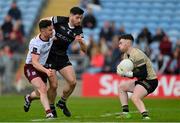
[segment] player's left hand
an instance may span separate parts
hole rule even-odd
[[[129,72],[125,72],[122,74],[126,77],[130,77],[129,78],[133,77],[133,72],[131,71],[127,71]]]

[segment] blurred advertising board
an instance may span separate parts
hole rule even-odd
[[[130,79],[118,76],[119,75],[113,74],[104,74],[98,73],[100,74],[94,74],[84,73],[82,76],[82,96],[87,97],[110,97],[117,96],[118,94],[118,87],[119,83],[124,82],[130,81],[134,81],[136,79]],[[170,75],[160,75],[162,76],[158,76],[159,83],[158,86],[154,92],[147,97],[151,98],[179,98],[180,96],[180,76]]]

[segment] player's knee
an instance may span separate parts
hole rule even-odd
[[[131,98],[131,99],[133,102],[137,102],[139,99],[136,95],[132,95]]]
[[[42,94],[46,94],[47,92],[47,87],[45,86],[41,86],[39,89],[39,93]]]
[[[56,91],[58,87],[58,85],[57,84],[54,84],[50,85],[50,88],[48,88],[54,91]]]
[[[119,91],[126,91],[126,83],[125,82],[121,82],[119,85],[119,89],[118,87]]]
[[[74,88],[75,87],[77,82],[76,83],[76,79],[73,79],[69,81],[69,84],[71,88]]]

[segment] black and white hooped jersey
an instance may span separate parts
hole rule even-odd
[[[51,18],[55,31],[55,35],[57,38],[58,39],[54,41],[51,49],[50,54],[52,53],[58,55],[62,56],[66,55],[66,51],[67,51],[69,45],[74,41],[76,36],[79,35],[83,36],[82,26],[70,27],[69,22],[69,17],[57,16],[55,16]]]
[[[49,39],[49,41],[42,41],[44,40],[40,39],[40,35],[38,35],[32,39],[29,44],[29,49],[26,59],[26,64],[32,64],[32,58],[31,54],[33,53],[34,54],[40,55],[39,62],[41,65],[45,65],[45,63],[48,57],[50,49],[52,45],[54,37]]]

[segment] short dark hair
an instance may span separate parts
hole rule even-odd
[[[39,29],[48,28],[46,27],[51,26],[52,22],[51,24],[51,20],[41,20],[39,23]]]
[[[74,7],[70,9],[70,13],[76,15],[77,14],[82,15],[84,12],[85,11],[78,7]]]
[[[134,39],[132,35],[130,34],[124,34],[120,36],[119,39],[119,40],[121,39],[132,40],[130,41],[134,42]]]

